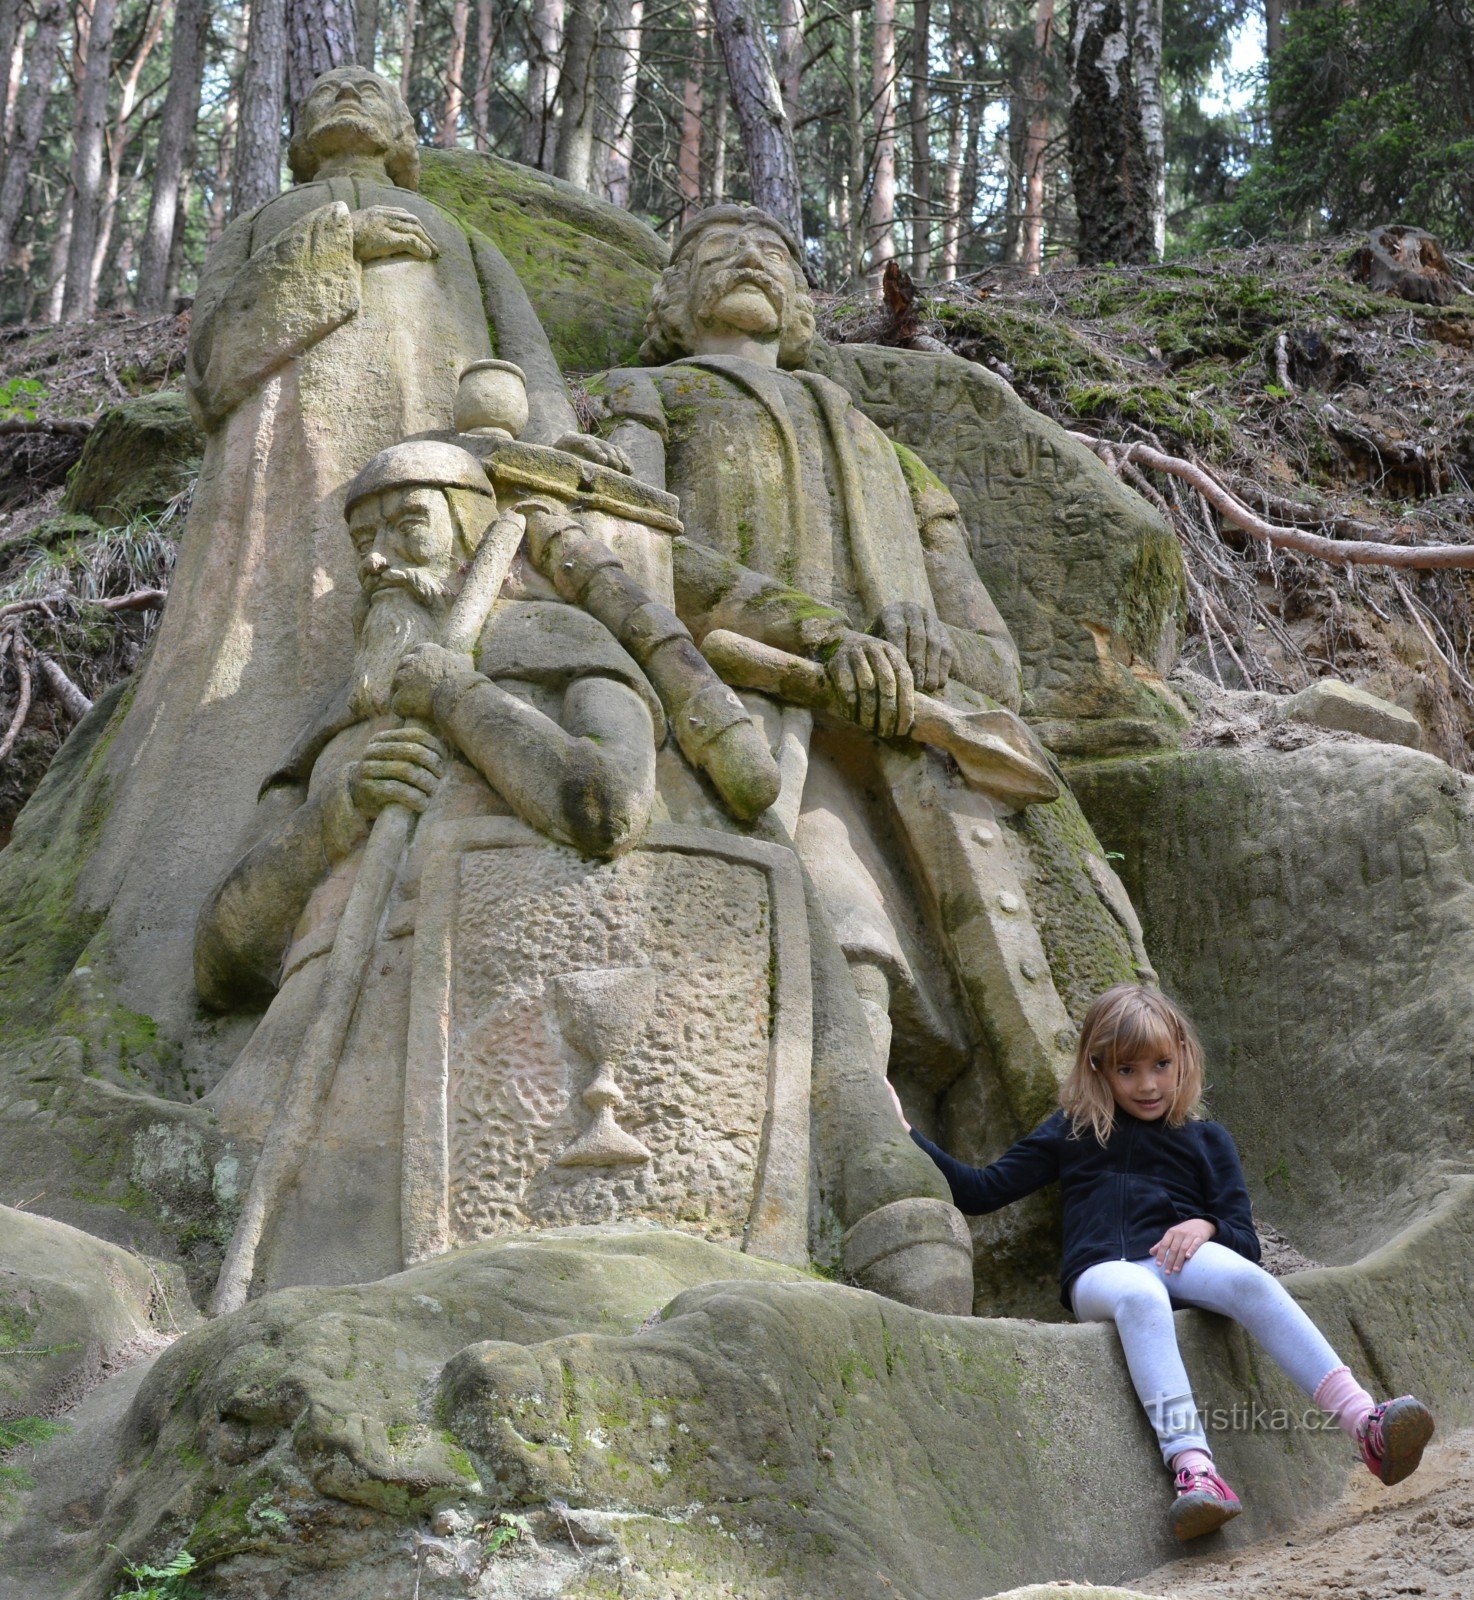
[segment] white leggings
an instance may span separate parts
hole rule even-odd
[[[1076,1279],[1072,1292],[1073,1309],[1079,1321],[1115,1321],[1134,1387],[1154,1427],[1166,1464],[1186,1448],[1209,1450],[1176,1339],[1173,1311],[1178,1306],[1198,1307],[1223,1314],[1242,1324],[1302,1390],[1312,1397],[1324,1378],[1342,1364],[1327,1340],[1277,1280],[1257,1265],[1224,1246],[1207,1240],[1176,1273],[1167,1276],[1154,1259],[1106,1261],[1090,1267]]]

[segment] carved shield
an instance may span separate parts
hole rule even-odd
[[[420,891],[406,1078],[402,1222],[407,1263],[477,1240],[536,1227],[644,1219],[739,1243],[754,1253],[797,1264],[807,1260],[808,1144],[812,1007],[806,913],[797,861],[787,849],[703,828],[655,826],[640,848],[612,861],[590,860],[508,817],[442,822],[429,838]]]

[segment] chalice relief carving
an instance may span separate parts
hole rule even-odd
[[[566,1167],[612,1167],[648,1163],[653,1157],[644,1144],[617,1123],[616,1110],[626,1098],[616,1079],[616,1070],[638,1044],[652,1012],[656,994],[656,974],[650,967],[625,967],[571,972],[553,979],[550,986],[562,1035],[571,1048],[594,1066],[594,1075],[581,1097],[593,1120],[556,1158],[555,1165]]]

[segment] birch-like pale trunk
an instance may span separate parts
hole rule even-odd
[[[1045,65],[1051,52],[1055,0],[1037,0],[1034,33],[1034,48],[1027,92],[1029,100],[1027,126],[1023,150],[1023,173],[1024,197],[1021,258],[1025,272],[1038,276],[1042,269],[1043,247],[1044,160],[1050,132],[1048,93]]]
[[[724,84],[718,84],[715,89],[716,110],[713,122],[710,198],[712,204],[721,204],[726,197],[727,146],[730,100]]]
[[[528,18],[527,120],[524,126],[521,159],[524,163],[545,170],[550,166],[555,146],[553,131],[558,62],[562,44],[564,0],[532,0]]]
[[[778,14],[776,70],[785,111],[791,126],[796,128],[799,119],[804,47],[803,30],[803,0],[778,0]]]
[[[69,188],[63,199],[49,259],[46,283],[42,298],[41,321],[55,324],[61,320],[67,273],[67,263],[71,238],[74,196]]]
[[[932,170],[930,128],[930,66],[931,0],[914,0],[914,22],[909,103],[912,210],[911,273],[916,280],[924,280],[930,275],[932,255]]]
[[[964,125],[966,93],[960,86],[953,91],[948,110],[948,141],[943,183],[943,199],[944,207],[941,274],[943,281],[954,281],[957,277],[959,244],[962,227],[961,207]],[[960,0],[953,0],[949,9],[949,45],[948,72],[954,83],[960,85],[964,73],[966,58],[959,17]]]
[[[106,135],[107,166],[99,209],[99,225],[91,273],[90,304],[96,305],[118,212],[120,186],[133,130],[131,119],[137,100],[139,83],[144,66],[160,38],[169,7],[169,0],[157,0],[149,14],[144,34],[122,80],[117,113],[112,129]]]
[[[565,16],[563,68],[559,84],[560,119],[553,167],[554,175],[586,191],[591,188],[596,109],[595,74],[603,22],[604,0],[571,0]]]
[[[701,205],[701,142],[705,105],[704,82],[707,35],[710,23],[705,0],[691,0],[690,9],[691,32],[689,65],[682,93],[682,112],[677,159],[678,190],[682,198],[680,225],[684,226]]]
[[[1146,148],[1142,116],[1134,74],[1132,0],[1073,0],[1070,55],[1071,105],[1069,123],[1069,159],[1078,223],[1078,247],[1081,264],[1141,265],[1152,260],[1154,251],[1153,203],[1156,186]]]
[[[92,312],[95,250],[100,226],[100,205],[103,189],[103,160],[107,102],[112,63],[112,45],[116,16],[115,0],[92,0],[86,38],[85,59],[81,62],[73,128],[73,146],[71,166],[72,215],[60,316],[66,322],[87,318]],[[78,55],[83,50],[79,20]]]
[[[200,103],[209,18],[206,0],[177,0],[170,52],[170,77],[161,115],[150,206],[142,237],[135,304],[142,315],[157,315],[168,309],[170,303],[169,272],[173,239],[178,220],[179,199],[188,169],[186,157],[192,147]]]
[[[848,158],[846,222],[849,247],[849,275],[851,280],[858,280],[863,272],[865,248],[865,230],[863,225],[865,176],[864,101],[862,82],[863,38],[861,9],[854,5],[849,12],[846,43],[847,109],[847,142]]]
[[[25,79],[16,99],[14,123],[0,178],[0,266],[8,262],[15,229],[23,210],[31,172],[42,133],[47,105],[50,97],[66,15],[65,0],[43,0],[36,22],[25,48]]]
[[[283,151],[282,128],[287,49],[286,0],[252,0],[240,89],[232,178],[231,217],[238,217],[279,194]]]
[[[464,80],[467,52],[467,35],[470,18],[470,0],[453,0],[451,15],[451,31],[450,48],[446,64],[445,93],[438,132],[438,142],[442,148],[453,149],[457,146],[460,120],[464,97]]]
[[[867,244],[871,274],[878,274],[895,255],[896,139],[895,108],[896,50],[895,44],[896,0],[873,0],[871,101],[875,118],[875,138]]]
[[[415,56],[416,32],[418,19],[416,0],[405,0],[402,28],[400,92],[406,103],[410,104],[410,92]]]
[[[1150,191],[1150,224],[1153,258],[1160,260],[1164,254],[1166,238],[1165,121],[1162,77],[1163,39],[1163,0],[1133,0],[1132,67],[1141,124],[1142,142]]]
[[[785,112],[780,88],[752,0],[712,0],[712,13],[724,60],[749,172],[753,203],[781,220],[801,243],[803,236],[801,193],[792,128]]]

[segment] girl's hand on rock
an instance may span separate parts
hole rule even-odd
[[[1178,1271],[1197,1251],[1201,1244],[1212,1239],[1217,1231],[1215,1223],[1199,1218],[1179,1223],[1168,1229],[1159,1242],[1151,1247],[1150,1253],[1167,1274]]]
[[[902,1124],[909,1133],[911,1125],[906,1117],[897,1093],[893,1085],[887,1079],[887,1086],[897,1114]]]

